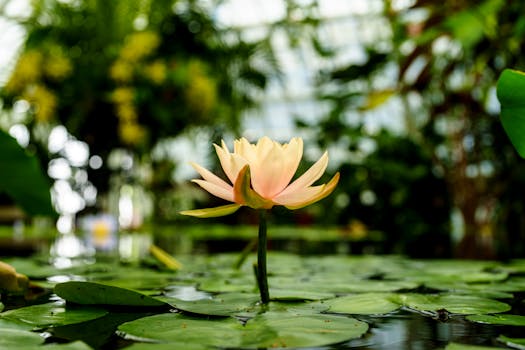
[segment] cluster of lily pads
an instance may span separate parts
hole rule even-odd
[[[165,270],[154,264],[138,267],[104,263],[86,264],[59,270],[38,259],[13,259],[9,261],[20,272],[28,275],[32,282],[48,292],[20,304],[17,296],[3,297],[4,311],[0,313],[0,349],[82,349],[101,348],[111,342],[130,349],[194,349],[237,348],[241,349],[317,347],[335,349],[370,333],[374,325],[366,320],[408,311],[445,322],[458,318],[474,323],[508,326],[525,329],[524,303],[521,296],[525,290],[525,261],[516,261],[509,263],[449,260],[445,261],[420,261],[390,256],[303,256],[271,252],[269,260],[270,302],[267,306],[260,303],[250,257],[237,269],[237,254],[180,257],[184,267],[177,271]],[[498,345],[525,350],[525,338],[511,337],[519,332],[501,334],[496,340]],[[450,342],[445,348],[451,350],[492,348]]]

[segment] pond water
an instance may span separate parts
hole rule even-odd
[[[460,318],[451,319],[445,322],[409,312],[399,312],[380,318],[376,317],[360,318],[371,325],[370,332],[362,338],[349,341],[332,349],[351,349],[404,350],[408,349],[417,350],[434,349],[443,348],[451,342],[490,346],[497,344],[493,341],[501,333],[495,326],[475,324]]]
[[[269,262],[269,279],[272,300],[268,308],[261,309],[252,273],[253,256],[249,256],[239,269],[233,267],[238,258],[237,254],[196,255],[180,256],[183,268],[177,271],[166,270],[157,261],[145,260],[140,265],[123,265],[98,261],[59,269],[49,264],[44,257],[8,260],[19,272],[26,273],[38,287],[30,297],[1,295],[5,310],[0,313],[0,332],[2,337],[14,337],[10,330],[38,333],[43,343],[75,344],[71,349],[133,349],[141,340],[177,343],[180,338],[189,344],[194,342],[198,349],[211,345],[218,348],[261,348],[285,345],[287,348],[334,350],[336,349],[444,349],[452,343],[502,348],[509,348],[499,340],[503,336],[525,341],[525,260],[506,263],[492,261],[412,260],[395,256],[347,256],[347,255],[301,256],[296,254],[270,253]],[[480,323],[470,316],[502,315],[502,318],[490,323]],[[86,348],[76,347],[75,340],[82,340]],[[9,346],[1,349],[23,349],[24,347]],[[178,334],[177,329],[188,330],[187,334]],[[149,343],[145,345],[154,350],[157,346]],[[242,320],[247,323],[243,327],[238,320]]]

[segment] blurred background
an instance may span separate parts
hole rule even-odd
[[[340,170],[342,179],[333,195],[299,211],[272,210],[272,226],[282,225],[274,239],[301,238],[297,251],[310,251],[310,244],[336,243],[335,251],[354,253],[393,253],[419,257],[505,258],[525,257],[525,162],[519,158],[501,127],[495,85],[503,68],[525,69],[525,3],[520,1],[422,0],[48,0],[0,0],[0,129],[11,135],[40,164],[49,187],[40,185],[32,191],[50,191],[57,218],[19,201],[7,185],[0,189],[0,217],[5,247],[47,226],[63,235],[80,230],[92,232],[88,245],[115,232],[154,232],[152,239],[170,242],[171,237],[194,230],[197,237],[213,238],[230,248],[235,246],[233,239],[256,234],[249,225],[256,223],[248,210],[217,220],[200,221],[179,215],[178,211],[221,204],[188,180],[197,176],[187,161],[194,161],[213,169],[219,169],[212,145],[224,139],[230,147],[234,138],[244,136],[253,141],[265,134],[283,143],[298,135],[306,141],[301,173],[327,149],[331,157],[327,177]],[[16,158],[11,158],[0,170],[5,185],[14,178],[31,185],[35,171],[13,171]],[[114,239],[100,240],[102,250],[115,244]]]

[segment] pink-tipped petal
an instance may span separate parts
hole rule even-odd
[[[233,187],[228,185],[229,189],[210,182],[203,180],[196,179],[191,181],[196,183],[211,194],[215,196],[226,200],[234,203]]]
[[[297,191],[287,195],[280,195],[274,199],[274,203],[279,205],[283,205],[292,210],[298,209],[304,207],[320,200],[332,193],[336,186],[339,180],[340,174],[336,173],[332,179],[327,183],[322,185],[311,187],[303,188]]]

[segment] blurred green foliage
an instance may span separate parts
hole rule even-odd
[[[400,11],[392,1],[385,1],[383,16],[388,20],[392,36],[366,48],[368,59],[360,64],[353,63],[322,72],[319,76],[319,98],[328,103],[329,111],[315,126],[298,119],[298,125],[316,129],[321,146],[347,148],[348,159],[341,167],[348,181],[342,181],[338,189],[341,195],[349,195],[349,199],[329,204],[330,212],[337,212],[339,224],[347,224],[353,217],[362,220],[365,226],[383,231],[392,236],[388,242],[393,251],[412,251],[434,256],[454,253],[463,257],[522,256],[525,252],[522,243],[525,239],[522,198],[515,193],[522,193],[524,169],[501,127],[495,93],[497,79],[504,67],[525,67],[523,56],[525,27],[525,3],[496,0],[431,2],[420,0]],[[369,131],[365,121],[386,113],[395,116],[400,112],[388,110],[401,106],[404,131]],[[452,237],[452,212],[460,212],[459,229],[463,234],[459,237]],[[384,77],[395,75],[395,84],[385,84]],[[373,145],[372,151],[361,148],[363,141]],[[456,243],[456,251],[450,251],[449,239]]]
[[[75,137],[88,143],[91,153],[106,157],[113,148],[124,147],[145,156],[160,139],[179,135],[192,126],[209,126],[213,129],[236,131],[241,111],[254,105],[253,95],[265,87],[268,76],[277,72],[267,41],[246,42],[232,32],[227,40],[223,31],[216,27],[209,10],[203,8],[195,1],[154,0],[148,1],[117,1],[87,0],[68,2],[53,0],[32,1],[33,10],[31,16],[22,23],[28,34],[25,45],[10,78],[0,93],[5,109],[9,109],[19,100],[23,99],[31,103],[31,113],[27,123],[33,129],[39,125],[63,124]],[[91,177],[100,188],[107,184],[107,175],[101,169]],[[257,55],[260,61],[258,65],[253,64]]]
[[[383,14],[389,35],[365,47],[366,61],[324,66],[333,68],[318,72],[317,101],[329,107],[327,112],[312,124],[297,118],[297,125],[308,129],[321,147],[343,152],[340,168],[342,179],[334,195],[294,215],[275,210],[276,217],[295,224],[337,224],[357,233],[368,230],[385,231],[387,251],[429,256],[496,257],[525,256],[525,224],[523,195],[525,188],[525,167],[501,126],[495,92],[497,78],[506,67],[525,70],[525,2],[449,0],[438,2],[417,0],[400,10],[394,1],[384,0]],[[36,0],[33,14],[24,24],[30,34],[11,79],[0,93],[6,107],[10,107],[19,99],[26,99],[33,106],[28,124],[62,123],[77,137],[89,143],[92,153],[104,156],[113,148],[123,146],[145,154],[161,138],[178,135],[192,125],[205,125],[215,130],[215,136],[237,128],[241,111],[255,104],[254,95],[264,90],[269,77],[279,71],[268,37],[256,42],[244,42],[238,32],[217,28],[209,13],[201,8],[198,1],[167,0],[127,1],[84,0],[68,3],[56,0]],[[284,27],[291,45],[310,44],[321,59],[331,61],[339,50],[323,40],[323,19],[318,16],[318,0],[302,5],[288,1],[284,20],[276,25]],[[404,123],[402,130],[370,130],[366,120],[392,115],[392,123]],[[168,164],[159,164],[155,176],[168,175],[172,169]],[[251,223],[252,217],[239,215],[238,222]],[[451,213],[459,213],[460,223],[452,224]],[[155,179],[159,191],[164,191],[163,178]],[[453,237],[454,230],[462,231],[462,235]],[[451,244],[456,244],[458,250],[451,252]],[[295,18],[299,8],[303,17]]]

